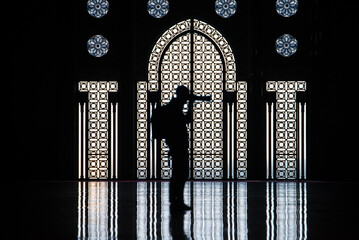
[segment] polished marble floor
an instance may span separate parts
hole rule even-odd
[[[187,211],[182,214],[171,209],[169,203],[169,182],[156,182],[90,181],[88,182],[29,182],[18,186],[21,194],[14,205],[20,209],[23,216],[18,218],[19,233],[24,235],[22,239],[144,239],[211,239],[215,240],[226,239],[262,239],[266,240],[283,239],[357,239],[358,222],[359,182],[267,182],[263,181],[233,182],[187,182],[185,190],[185,202],[193,207],[193,211]]]

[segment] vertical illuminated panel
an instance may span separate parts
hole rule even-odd
[[[114,81],[106,82],[108,81],[81,81],[79,84],[79,92],[88,92],[87,126],[87,160],[88,166],[87,170],[89,179],[104,179],[108,178],[109,141],[109,123],[108,119],[109,109],[108,92],[117,92],[118,88],[118,83]],[[84,137],[83,141],[85,141]]]
[[[116,102],[115,107],[115,114],[114,112],[115,117],[114,122],[115,120],[114,130],[115,128],[114,139],[115,144],[114,151],[115,155],[114,160],[114,168],[115,176],[114,176],[117,180],[118,176],[118,157],[119,153],[118,152],[118,102]]]
[[[230,143],[231,140],[230,139],[231,134],[230,127],[228,127],[232,124],[230,122],[231,116],[231,114],[234,114],[230,112],[230,105],[231,104],[227,103],[227,135],[227,143]],[[231,152],[231,148],[230,144],[227,144],[227,179],[231,178],[230,177],[230,166]]]
[[[82,124],[82,112],[81,103],[79,103],[78,106],[78,178],[81,179],[82,177],[81,172],[82,174],[82,132],[81,134],[82,127],[81,122]]]
[[[266,103],[266,179],[269,179],[270,173],[270,163],[269,154],[270,156],[269,145],[270,141],[269,134],[269,126],[270,121],[269,116],[269,103]]]
[[[111,131],[110,132],[111,138],[111,142],[110,151],[111,149],[110,156],[110,165],[113,166],[114,166],[114,118],[112,113],[111,115],[110,126]],[[112,166],[110,173],[111,178],[113,178],[114,174],[114,169]],[[113,103],[111,103],[110,108],[110,112],[113,113],[114,113],[114,110]]]
[[[271,81],[267,82],[266,89],[269,92],[276,92],[276,103],[275,107],[276,111],[275,116],[276,120],[275,129],[275,147],[276,169],[276,179],[293,179],[297,178],[297,161],[298,149],[297,151],[298,144],[297,140],[298,132],[297,114],[296,91],[306,91],[306,83],[300,81],[296,82],[292,81],[279,81],[277,82]]]
[[[303,134],[302,124],[303,126],[302,119],[302,105],[300,102],[298,105],[299,110],[298,108],[298,159],[299,175],[299,179],[302,179],[302,166],[303,160],[302,147],[303,149],[302,142]]]
[[[236,135],[237,142],[237,179],[247,179],[247,83],[240,80],[237,84],[237,137]]]
[[[274,116],[274,103],[271,103],[270,106],[270,142],[270,163],[271,175],[271,179],[274,179],[274,167],[275,163],[274,150],[274,123],[275,125]]]
[[[86,178],[86,171],[87,173],[86,166],[86,131],[87,131],[86,124],[86,116],[87,104],[85,103],[83,104],[82,115],[82,167],[83,175],[82,173],[83,178]]]
[[[307,141],[307,134],[306,136],[307,128],[307,110],[306,103],[304,103],[304,107],[303,122],[303,127],[304,131],[303,135],[303,158],[304,164],[303,162],[304,179],[307,179],[307,149],[306,145]]]
[[[211,102],[195,102],[193,110],[193,164],[194,168],[193,177],[196,179],[221,179],[223,176],[222,164],[223,166],[223,64],[219,53],[211,42],[202,35],[194,33],[194,65],[193,93],[197,95],[213,96]]]
[[[147,109],[147,82],[143,81],[139,81],[137,84],[137,175],[138,179],[147,179],[147,158],[148,152],[147,154],[148,129],[148,125],[147,120],[148,122]]]

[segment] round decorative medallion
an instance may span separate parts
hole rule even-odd
[[[298,42],[294,37],[289,34],[285,34],[281,36],[276,40],[275,46],[277,53],[285,57],[288,57],[294,54],[297,50],[298,46]]]
[[[234,0],[216,0],[215,5],[215,10],[218,15],[224,18],[228,18],[235,14],[237,7],[237,2]]]
[[[168,0],[149,0],[147,5],[147,9],[150,15],[156,18],[161,18],[168,14],[169,8],[169,4]]]
[[[297,12],[298,8],[298,1],[296,0],[277,0],[276,3],[276,9],[278,14],[284,17],[290,17],[294,15]]]
[[[107,54],[107,53],[109,49],[109,42],[106,38],[101,35],[95,35],[89,39],[87,43],[87,47],[89,54],[90,54],[95,57],[101,57]]]
[[[87,10],[90,15],[96,18],[100,18],[104,16],[108,13],[109,8],[109,4],[107,0],[89,0],[87,3]]]

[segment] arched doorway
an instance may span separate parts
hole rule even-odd
[[[151,53],[148,70],[148,82],[143,81],[137,82],[137,175],[139,179],[147,179],[156,178],[167,179],[171,177],[171,160],[168,156],[168,149],[164,141],[158,142],[152,138],[152,133],[149,121],[152,111],[158,104],[167,104],[174,94],[178,85],[185,85],[196,95],[212,95],[212,102],[195,103],[193,124],[187,127],[190,134],[190,151],[191,157],[190,164],[191,178],[198,179],[246,179],[247,173],[247,84],[236,80],[236,65],[234,56],[228,42],[215,28],[204,22],[194,19],[190,19],[181,22],[168,29],[157,41]]]

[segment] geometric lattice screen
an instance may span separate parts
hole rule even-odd
[[[267,178],[286,179],[299,179],[306,178],[306,103],[298,102],[297,99],[297,92],[302,92],[306,91],[306,82],[302,81],[268,81],[266,84],[266,91],[276,93],[276,103],[267,103]]]
[[[79,92],[88,92],[88,102],[79,103],[78,129],[79,143],[78,171],[79,178],[99,179],[118,178],[117,171],[118,154],[117,149],[117,130],[118,120],[117,116],[118,108],[118,104],[116,103],[109,102],[109,92],[118,92],[118,83],[115,81],[80,81],[78,87]]]
[[[158,178],[167,179],[171,177],[171,161],[165,141],[158,142],[152,138],[151,126],[149,120],[153,109],[160,104],[166,104],[170,101],[178,85],[186,85],[195,95],[211,95],[212,102],[195,102],[193,110],[193,123],[188,126],[190,138],[190,149],[191,156],[190,167],[191,171],[190,176],[195,179],[246,178],[247,174],[247,86],[246,82],[236,82],[236,68],[234,56],[228,43],[222,35],[213,27],[201,21],[189,19],[181,22],[173,26],[162,35],[154,46],[149,60],[148,75],[148,82],[144,81],[137,82],[137,175],[139,179]],[[154,98],[149,96],[158,96]]]

